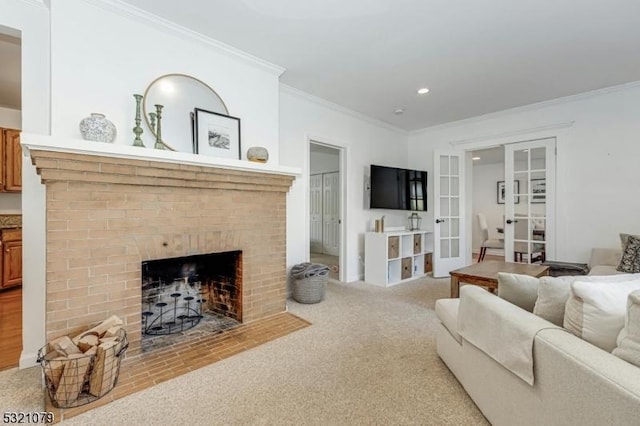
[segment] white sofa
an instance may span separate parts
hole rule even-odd
[[[456,377],[487,419],[494,425],[640,425],[640,368],[586,342],[542,319],[476,286],[466,285],[461,288],[460,299],[441,299],[436,302],[436,313],[441,322],[437,331],[437,353]],[[486,353],[459,334],[458,321],[473,314],[476,319],[485,309],[500,323],[503,331],[518,331],[519,327],[530,327],[535,323],[540,329],[533,339],[533,385],[529,384]],[[475,318],[466,318],[467,323]],[[474,305],[473,311],[468,307]]]

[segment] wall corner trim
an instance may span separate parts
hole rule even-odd
[[[290,94],[337,112],[348,115],[352,117],[380,127],[400,133],[404,135],[409,135],[408,131],[394,126],[390,124],[363,114],[322,98],[316,96],[282,83],[280,83],[280,89],[282,92]]]

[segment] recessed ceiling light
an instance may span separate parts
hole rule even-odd
[[[429,92],[429,89],[425,87],[419,89],[418,88],[417,93],[421,95],[425,94]]]
[[[394,114],[399,115],[403,114],[404,110],[404,108],[397,108],[394,110]]]
[[[472,160],[477,161],[475,160],[479,160],[482,158],[477,156],[476,157],[472,157]]]

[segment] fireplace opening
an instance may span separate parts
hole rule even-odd
[[[220,253],[215,253],[146,261],[142,263],[142,350],[145,351],[173,344],[202,334],[219,333],[242,322],[242,251],[232,251]]]

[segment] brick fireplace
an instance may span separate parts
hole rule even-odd
[[[256,169],[238,170],[217,165],[186,164],[161,158],[132,158],[95,152],[83,153],[29,147],[30,155],[46,189],[46,338],[50,339],[63,335],[72,335],[114,314],[124,320],[130,343],[129,356],[140,353],[142,318],[141,285],[141,263],[149,260],[234,251],[242,251],[242,322],[247,323],[284,311],[287,293],[285,255],[286,195],[293,180],[293,174]],[[124,147],[126,153],[142,151]]]

